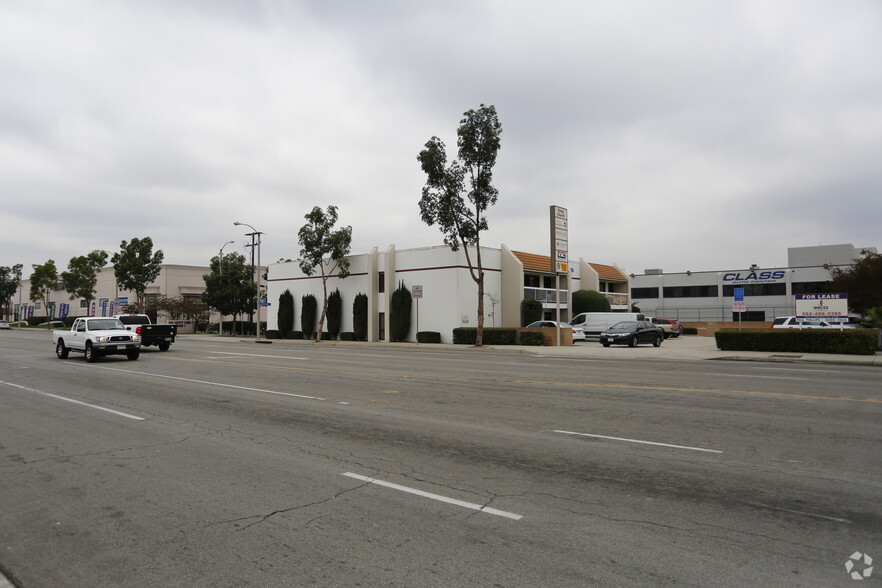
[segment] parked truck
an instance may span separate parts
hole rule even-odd
[[[117,319],[125,325],[125,328],[139,335],[141,340],[141,345],[146,347],[155,345],[159,347],[160,351],[167,351],[175,340],[177,332],[177,326],[170,324],[153,324],[149,316],[145,314],[120,314],[113,317]]]
[[[84,317],[75,319],[69,330],[53,330],[52,339],[55,346],[56,354],[59,359],[67,359],[71,351],[83,353],[87,362],[95,362],[99,357],[109,355],[125,355],[130,360],[137,360],[140,352],[140,337],[135,333],[130,332],[118,319],[109,317]]]

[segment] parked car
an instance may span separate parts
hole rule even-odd
[[[4,320],[0,320],[0,330],[6,330],[11,329],[11,327],[8,321]]]
[[[610,328],[619,322],[627,320],[645,320],[646,318],[643,314],[639,313],[625,312],[586,312],[575,315],[570,322],[572,325],[583,328],[586,339],[598,338],[601,332]]]
[[[825,320],[813,319],[802,319],[795,316],[785,316],[781,317],[776,317],[771,325],[772,329],[832,329],[855,328],[859,326],[853,323],[843,323],[835,324]]]
[[[667,337],[679,337],[683,330],[683,326],[676,319],[658,318],[652,318],[650,322],[664,329]]]
[[[652,343],[655,347],[659,347],[664,339],[664,333],[663,329],[649,321],[645,320],[639,321],[622,321],[614,325],[609,329],[602,332],[600,336],[600,342],[604,347],[608,347],[612,344],[626,344],[631,347],[635,347],[640,343]]]
[[[560,324],[562,329],[568,328],[572,329],[573,341],[585,341],[586,339],[584,332],[581,326],[573,325],[562,321]],[[557,328],[557,323],[554,321],[537,321],[529,324],[526,328]]]

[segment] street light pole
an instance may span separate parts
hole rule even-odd
[[[260,322],[261,324],[260,315],[261,315],[260,308],[260,253],[261,237],[264,233],[256,230],[254,227],[246,223],[236,221],[232,224],[236,226],[242,225],[251,228],[253,232],[245,235],[252,237],[252,254],[253,256],[254,238],[257,237],[256,245],[257,247],[257,265],[255,274],[256,294],[256,307],[257,317],[255,327],[256,325],[256,337],[257,341],[260,341],[261,335]]]

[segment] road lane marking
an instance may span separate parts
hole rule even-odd
[[[809,380],[810,378],[799,377],[795,376],[775,376],[755,375],[745,374],[723,373],[705,373],[700,375],[713,376],[728,377],[736,379],[749,378],[775,379],[792,380]]]
[[[238,353],[230,352],[222,352],[216,351],[212,354],[221,355],[227,355],[247,357],[280,359],[299,360],[304,361],[309,359],[304,357],[282,356],[255,354]]]
[[[90,369],[99,369],[133,374],[167,379],[192,383],[250,391],[313,400],[326,400],[320,397],[296,394],[234,385],[215,382],[205,381],[171,376],[116,368],[90,366]]]
[[[504,511],[495,509],[478,504],[463,501],[443,496],[396,484],[348,472],[341,475],[369,483],[378,485],[427,498],[438,501],[482,512],[515,520],[520,520],[524,516]]]
[[[0,381],[0,384],[4,384],[12,387],[57,399],[84,406],[127,418],[141,421],[146,420],[145,418],[91,404],[73,399],[32,388],[4,381]]]
[[[701,448],[677,445],[639,440],[592,434],[559,430],[555,430],[554,432],[563,434],[596,438],[642,444],[672,448],[722,454],[723,452],[719,450]]]

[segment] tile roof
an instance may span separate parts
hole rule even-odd
[[[521,262],[526,270],[552,273],[551,266],[551,257],[540,255],[516,251],[511,251]],[[628,278],[619,269],[614,266],[602,264],[588,263],[598,274],[601,280],[628,282]]]

